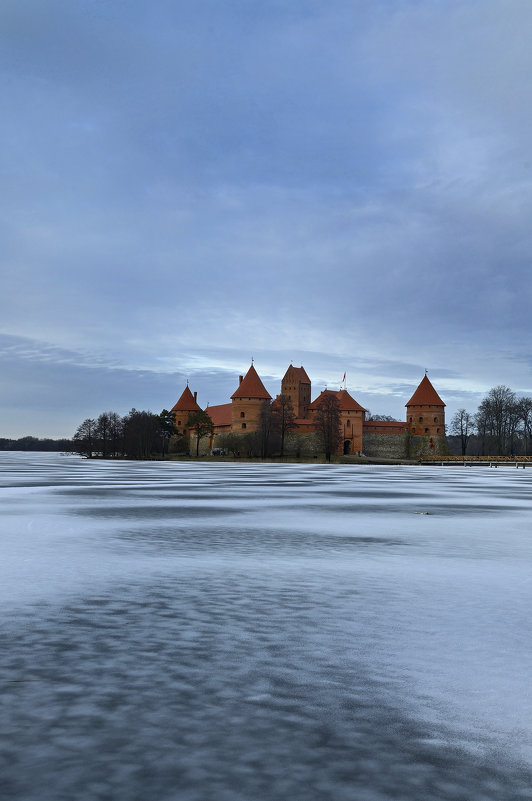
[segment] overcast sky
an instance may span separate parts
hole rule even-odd
[[[273,396],[290,361],[304,365],[312,380],[314,397],[323,387],[338,388],[345,370],[349,392],[370,410],[404,419],[404,405],[426,369],[451,414],[460,405],[473,411],[489,387],[505,383],[521,394],[532,394],[531,303],[532,275],[532,2],[526,0],[48,0],[3,0],[1,12],[1,150],[0,436],[70,436],[83,418],[108,410],[172,407],[189,379],[201,405],[226,402],[252,360]]]

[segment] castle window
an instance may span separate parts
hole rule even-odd
[[[437,428],[437,433],[440,433],[440,428]]]
[[[423,417],[419,417],[419,421],[420,423],[423,422]]]
[[[183,435],[186,435],[187,431],[186,433],[186,429],[183,429]]]
[[[427,428],[425,428],[425,432],[426,434],[429,433],[429,429]]]
[[[409,419],[410,424],[411,423],[413,422],[413,418],[411,416]]]
[[[438,422],[438,418],[436,417],[434,417],[434,423],[437,423]]]
[[[243,418],[245,417],[245,412],[241,411],[243,412],[240,412],[240,417]]]
[[[351,423],[350,425],[350,421],[348,418],[347,423],[347,427],[350,427]]]
[[[179,420],[177,424],[179,426],[181,426],[181,421]]]
[[[246,429],[246,423],[242,423],[242,429]]]

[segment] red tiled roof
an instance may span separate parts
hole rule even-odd
[[[363,422],[363,430],[368,433],[372,432],[375,433],[402,433],[408,430],[408,425],[406,422],[394,421],[383,421],[369,420]]]
[[[232,403],[226,403],[228,404],[217,405],[208,407],[206,411],[209,415],[215,427],[228,426],[231,426]]]
[[[406,407],[414,405],[416,406],[433,405],[446,406],[435,390],[426,374],[410,399],[405,405]]]
[[[325,390],[308,406],[309,410],[314,410],[318,408],[320,400],[324,393],[335,395],[339,403],[340,411],[367,411],[345,390],[335,391],[329,390]]]
[[[369,425],[367,426],[386,427],[398,427],[396,426],[408,427],[408,423],[401,421],[389,421],[373,420],[371,419],[364,422],[364,426]]]
[[[175,412],[180,411],[190,412],[195,411],[201,411],[201,408],[195,400],[188,386],[188,384],[177,402],[173,407],[171,411]]]
[[[292,365],[290,365],[285,374],[283,381],[291,371],[292,372],[296,380],[303,383],[311,383],[310,379],[307,374],[303,366],[299,367],[295,367]]]
[[[334,394],[335,396],[339,393],[329,390],[323,390],[317,398],[309,404],[308,409],[309,410],[313,410],[317,408],[320,400],[324,393]]]
[[[253,365],[249,369],[236,391],[231,396],[231,398],[242,398],[244,397],[256,399],[271,399],[270,395],[265,388]]]
[[[337,394],[340,405],[341,410],[352,411],[361,411],[365,412],[367,410],[359,404],[346,390],[340,390]]]

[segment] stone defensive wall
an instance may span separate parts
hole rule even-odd
[[[409,443],[410,437],[408,433],[404,432],[400,434],[392,433],[372,433],[365,430],[363,440],[363,454],[369,457],[380,458],[403,459],[409,458]]]
[[[408,432],[399,433],[372,433],[365,430],[363,444],[363,452],[365,456],[376,458],[407,459],[418,459],[428,457],[436,457],[447,456],[449,452],[445,437],[410,436]]]

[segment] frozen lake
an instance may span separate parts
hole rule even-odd
[[[0,797],[14,801],[134,800],[151,801],[503,801],[532,798],[532,524],[532,469],[490,468],[96,462],[52,454],[1,453],[0,458],[0,596],[3,612],[0,658]]]

